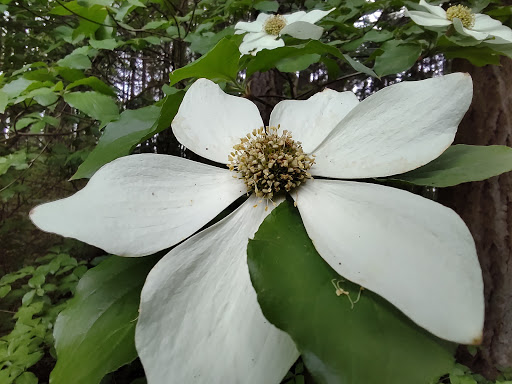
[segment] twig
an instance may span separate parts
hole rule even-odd
[[[195,13],[195,11],[197,7],[197,1],[194,1],[194,8],[193,8],[191,17],[187,26],[187,30],[186,30],[184,38],[189,34],[190,30],[193,20]]]

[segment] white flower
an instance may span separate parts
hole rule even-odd
[[[472,84],[470,76],[460,73],[422,81],[401,83],[385,88],[361,102],[350,92],[338,92],[328,89],[303,101],[282,101],[273,109],[269,125],[290,131],[306,153],[316,154],[316,162],[310,170],[313,175],[330,179],[310,179],[292,191],[306,229],[318,252],[339,274],[383,296],[418,324],[439,337],[461,343],[475,343],[481,339],[484,307],[482,277],[472,237],[462,220],[451,210],[429,200],[405,191],[375,184],[331,179],[360,179],[399,174],[416,168],[438,157],[452,142],[458,125],[471,102]],[[197,234],[193,234],[246,192],[246,185],[227,169],[167,155],[143,154],[120,158],[101,168],[83,190],[68,198],[38,206],[31,213],[32,220],[41,229],[82,240],[115,254],[129,256],[147,255],[184,241],[162,258],[149,274],[142,292],[135,342],[149,383],[204,383],[278,383],[299,354],[289,336],[268,323],[259,308],[246,263],[247,242],[255,233],[268,212],[254,195],[223,220]],[[201,78],[189,88],[172,124],[175,135],[182,144],[209,160],[224,164],[241,138],[263,125],[258,109],[247,99],[227,95],[214,83]]]
[[[271,15],[260,13],[254,22],[238,22],[235,26],[235,33],[240,34],[248,32],[244,37],[239,49],[242,54],[255,54],[264,49],[274,49],[285,45],[283,40],[279,38],[281,35],[286,34],[299,39],[319,39],[323,32],[323,28],[313,25],[336,8],[334,8],[328,11],[314,10],[307,13],[303,11],[296,12],[288,15]]]
[[[421,11],[412,11],[406,10],[406,14],[417,24],[429,27],[444,27],[452,24],[458,33],[467,36],[493,44],[507,44],[512,43],[512,30],[504,25],[499,21],[492,18],[484,14],[473,14],[469,8],[461,5],[452,6],[446,11],[440,6],[435,6],[428,4],[425,0],[420,0],[419,5],[425,8],[427,12]]]

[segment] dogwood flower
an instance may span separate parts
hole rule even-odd
[[[313,24],[318,21],[334,10],[334,8],[328,11],[314,10],[307,13],[303,11],[296,12],[288,15],[271,15],[260,13],[254,22],[238,22],[235,26],[235,34],[240,34],[248,32],[244,37],[239,49],[242,54],[255,54],[264,49],[274,49],[285,45],[283,40],[279,38],[281,35],[286,34],[298,39],[320,39],[324,29]]]
[[[484,14],[474,14],[469,7],[461,5],[452,6],[445,11],[441,6],[435,6],[428,4],[425,0],[420,0],[419,5],[423,7],[426,11],[412,11],[406,10],[406,15],[410,17],[416,24],[429,27],[443,27],[453,25],[457,32],[465,36],[467,36],[493,44],[505,44],[512,43],[512,30],[504,25],[499,21],[492,18]]]
[[[341,275],[383,296],[418,324],[437,336],[460,343],[478,343],[483,327],[483,283],[473,239],[463,221],[453,211],[427,199],[405,191],[375,184],[349,180],[388,176],[412,170],[438,157],[452,142],[459,123],[472,100],[472,82],[470,76],[461,73],[415,82],[405,82],[390,86],[359,102],[354,94],[327,89],[306,100],[285,100],[276,105],[265,130],[257,108],[250,100],[225,94],[217,85],[206,79],[197,80],[187,92],[171,127],[180,143],[213,162],[228,163],[230,170],[168,155],[144,154],[122,157],[102,167],[84,188],[71,197],[38,206],[31,213],[31,219],[42,230],[80,239],[117,255],[144,256],[182,242],[161,259],[149,274],[141,294],[140,312],[136,332],[136,347],[150,383],[207,383],[278,383],[299,355],[291,338],[264,319],[250,280],[246,259],[246,245],[274,205],[266,197],[279,204],[282,191],[291,191],[307,231],[321,257]],[[227,217],[199,233],[193,234],[246,192],[252,195]]]

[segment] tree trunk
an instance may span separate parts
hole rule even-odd
[[[249,86],[249,94],[245,96],[253,101],[258,108],[262,117],[264,124],[268,125],[271,112],[276,104],[282,99],[271,96],[276,95],[283,95],[283,79],[279,78],[275,71],[268,71],[266,72],[257,72],[252,75],[248,82]]]
[[[512,226],[512,172],[480,182],[469,183],[439,191],[440,202],[453,208],[465,221],[474,237],[482,269],[485,289],[486,316],[483,342],[476,356],[471,357],[464,347],[459,349],[459,357],[461,361],[490,379],[495,379],[500,369],[512,367],[512,278],[512,237],[510,233]],[[459,127],[455,142],[478,145],[512,145],[512,59],[502,58],[502,66],[475,67],[464,61],[454,61],[453,71],[469,72],[473,79],[474,89],[472,105]]]

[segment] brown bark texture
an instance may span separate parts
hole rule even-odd
[[[279,78],[275,71],[269,71],[265,72],[257,72],[252,75],[248,82],[249,86],[249,94],[245,96],[255,103],[259,110],[265,125],[268,125],[271,112],[276,104],[281,100],[280,98],[272,97],[272,95],[281,95],[283,92],[283,80]]]
[[[500,370],[512,368],[512,238],[510,233],[512,226],[512,172],[480,182],[467,183],[440,191],[439,198],[440,202],[454,209],[465,221],[474,237],[483,274],[486,314],[483,343],[473,358],[461,347],[459,358],[473,369],[490,379],[495,379]],[[455,143],[479,145],[503,145],[512,146],[512,59],[503,58],[500,66],[475,67],[464,61],[454,61],[453,72],[468,72],[473,78],[474,90],[472,104],[459,127]]]

